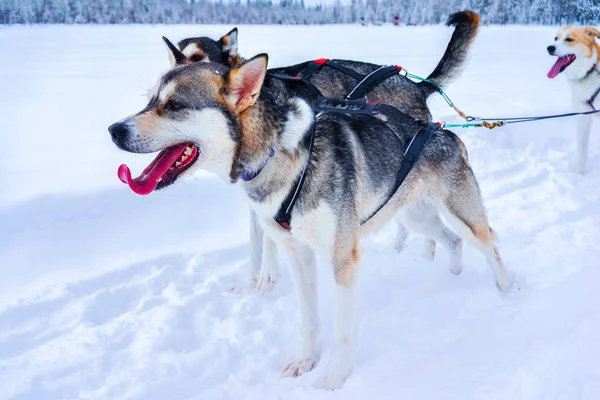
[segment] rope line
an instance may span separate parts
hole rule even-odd
[[[562,118],[580,115],[588,115],[600,113],[600,110],[596,110],[584,112],[576,112],[543,116],[527,117],[488,118],[484,118],[469,116],[460,110],[438,84],[429,79],[420,77],[402,69],[400,73],[408,78],[427,83],[433,86],[435,90],[439,93],[449,106],[454,109],[457,114],[468,123],[454,124],[441,123],[442,128],[459,128],[484,127],[488,129],[492,129],[510,124],[536,121],[549,119]]]

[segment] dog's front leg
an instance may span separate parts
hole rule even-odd
[[[257,216],[254,210],[250,209],[250,249],[251,253],[250,262],[246,271],[246,282],[252,282],[262,265],[263,241],[264,233],[262,227],[258,224]]]
[[[278,271],[277,264],[277,251],[275,242],[266,235],[263,235],[262,260],[259,273],[256,278],[256,290],[261,291],[270,291],[275,283],[276,275]]]
[[[333,265],[335,279],[334,332],[334,341],[333,356],[327,372],[317,383],[317,386],[330,390],[341,388],[353,369],[356,337],[356,326],[357,304],[355,284],[358,271],[360,255],[358,245],[358,237],[348,243],[347,238],[344,244],[336,243]]]
[[[587,163],[589,142],[591,119],[591,115],[582,115],[577,118],[577,151],[578,155],[577,158],[578,172],[581,174],[585,174],[587,167]]]
[[[315,258],[314,251],[308,247],[297,244],[289,239],[285,246],[282,246],[287,257],[290,270],[298,296],[300,313],[301,313],[302,334],[301,347],[298,357],[282,369],[282,376],[287,377],[295,377],[312,370],[318,360],[319,356],[317,346],[318,325],[317,292]]]

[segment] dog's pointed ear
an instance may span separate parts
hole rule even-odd
[[[225,79],[226,83],[224,96],[226,101],[230,107],[240,113],[247,109],[255,103],[259,96],[262,85],[267,72],[268,54],[259,54],[248,61],[239,67],[233,69],[226,74]]]
[[[584,32],[588,35],[593,37],[600,38],[600,31],[597,29],[593,27],[588,27],[590,26],[586,27],[585,28]]]
[[[187,64],[187,59],[185,55],[167,38],[163,36],[162,38],[166,44],[168,49],[169,57],[172,66],[182,65]]]
[[[219,39],[219,44],[221,48],[221,52],[223,60],[231,67],[237,66],[231,64],[229,60],[236,60],[238,56],[238,30],[236,26],[229,32],[225,35]]]

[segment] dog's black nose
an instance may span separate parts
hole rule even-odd
[[[547,47],[547,50],[550,55],[554,55],[554,53],[556,49],[557,48],[553,45]]]
[[[108,130],[111,135],[112,140],[117,146],[121,147],[123,142],[126,137],[128,133],[128,127],[125,123],[121,122],[117,122],[109,126]]]

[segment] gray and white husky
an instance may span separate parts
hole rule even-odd
[[[431,136],[414,167],[398,190],[393,189],[406,147],[423,124],[390,106],[380,105],[375,115],[350,115],[327,112],[315,113],[307,101],[275,87],[264,87],[268,59],[264,53],[233,69],[214,63],[194,63],[173,68],[162,76],[147,106],[142,110],[110,126],[109,131],[115,144],[121,149],[135,153],[161,152],[138,178],[133,178],[128,168],[122,165],[118,174],[136,193],[145,194],[168,186],[189,171],[201,169],[213,172],[240,188],[270,243],[276,243],[287,257],[299,298],[302,339],[297,357],[283,369],[283,376],[296,376],[311,371],[319,360],[316,255],[320,255],[329,266],[335,279],[334,332],[333,359],[316,385],[329,389],[340,388],[353,369],[357,313],[356,286],[361,255],[360,238],[378,228],[398,214],[404,225],[439,240],[451,249],[460,249],[461,238],[441,222],[440,215],[444,216],[454,229],[486,257],[500,292],[508,292],[512,284],[493,239],[477,182],[468,162],[467,153],[461,140],[450,131],[439,129]],[[283,228],[274,217],[289,194],[298,189],[297,182],[302,174],[306,177],[291,215],[291,229]],[[360,224],[382,206],[381,210],[365,223]],[[314,141],[313,152],[309,152],[312,137]]]
[[[443,56],[428,78],[444,89],[461,74],[470,48],[478,32],[479,26],[479,15],[469,11],[461,11],[450,16],[446,22],[447,26],[455,26],[454,31]],[[380,83],[367,94],[369,100],[390,105],[416,119],[423,121],[431,121],[431,114],[426,102],[430,95],[436,92],[436,88],[426,82],[417,83],[397,73]],[[239,54],[238,43],[238,31],[236,27],[218,40],[205,37],[186,38],[178,42],[179,52],[172,48],[169,54],[172,66],[196,62],[216,62],[232,67],[238,67],[247,61]],[[276,263],[261,263],[263,252],[273,250],[273,245],[263,246],[262,230],[256,222],[256,216],[251,212],[251,223],[250,238],[252,253],[245,280],[249,283],[256,275],[256,289],[261,290],[269,290],[277,273]],[[334,68],[324,66],[316,71],[309,80],[326,96],[343,98],[359,81]],[[263,85],[267,87],[275,87],[311,102],[316,99],[304,85],[275,78],[268,74]],[[366,75],[376,70],[379,66],[369,63],[350,60],[331,60],[334,62],[361,74]],[[408,235],[407,231],[398,220],[398,231],[394,246],[399,252],[404,248]],[[423,254],[427,258],[433,258],[436,250],[435,239],[426,240]],[[460,269],[461,256],[459,251],[453,253],[450,270]],[[268,71],[272,74],[284,74],[287,68],[275,68]],[[265,258],[275,256],[265,254]]]

